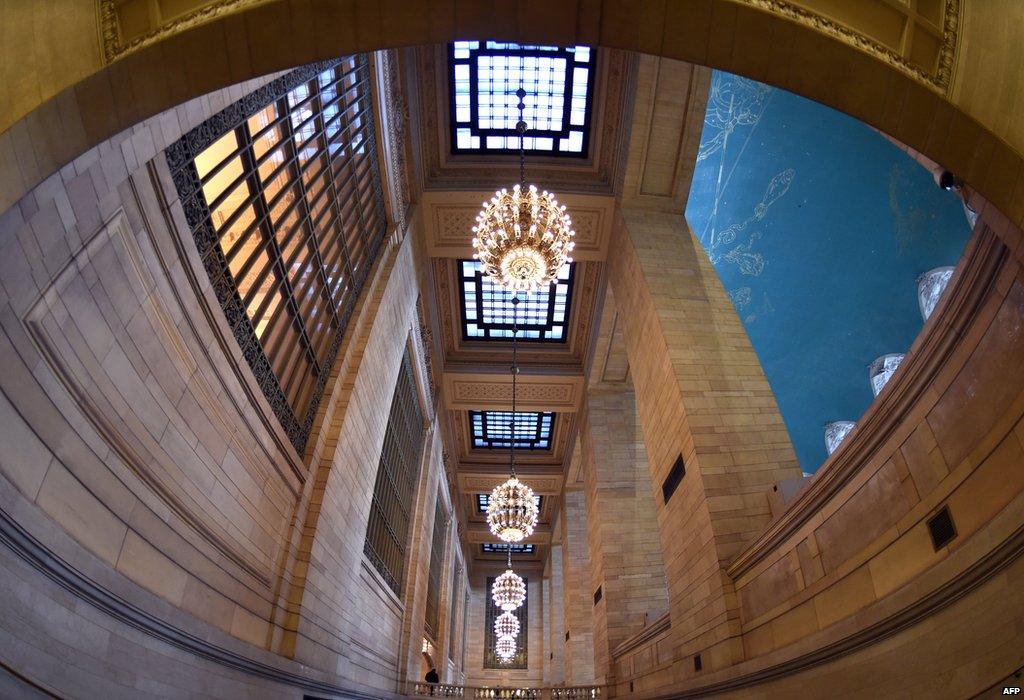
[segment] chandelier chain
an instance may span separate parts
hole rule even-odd
[[[516,94],[519,99],[518,105],[519,113],[519,120],[516,126],[519,137],[520,173],[520,187],[526,189],[525,172],[525,148],[524,144],[525,134],[527,127],[524,117],[525,100],[526,92],[521,85]]]

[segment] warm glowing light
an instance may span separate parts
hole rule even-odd
[[[520,607],[525,601],[527,592],[525,583],[522,578],[513,572],[510,568],[496,578],[492,586],[492,599],[495,605],[507,612],[513,611]]]
[[[515,657],[517,647],[515,638],[510,636],[498,638],[495,644],[495,653],[499,660],[506,663],[511,661]]]
[[[495,619],[494,627],[495,637],[516,637],[520,630],[520,623],[516,616],[511,612],[504,612]]]
[[[532,185],[525,189],[516,184],[510,193],[507,189],[499,190],[478,215],[473,231],[474,258],[480,260],[484,274],[505,288],[518,292],[530,292],[539,290],[554,282],[562,265],[573,260],[569,256],[575,245],[571,220],[564,206],[560,206],[554,196],[546,191],[540,192]]]
[[[532,535],[537,523],[539,512],[532,489],[513,475],[506,481],[495,488],[490,495],[487,513],[487,520],[491,533],[505,542],[519,542]]]

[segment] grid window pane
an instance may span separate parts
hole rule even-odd
[[[480,545],[482,554],[499,554],[503,555],[507,554],[508,547],[511,546],[513,554],[534,554],[534,544],[513,544],[509,545],[505,544],[488,543],[484,543]]]
[[[586,46],[557,47],[496,42],[462,41],[449,44],[450,114],[453,152],[516,153],[520,147],[520,138],[514,127],[519,119],[517,90],[521,87],[527,92],[523,117],[529,128],[522,144],[523,150],[554,155],[586,156],[590,129],[590,111],[593,93],[594,52]]]
[[[400,596],[404,574],[405,559],[416,484],[418,480],[425,433],[424,420],[417,394],[410,355],[406,351],[391,404],[382,451],[378,467],[363,552],[395,593]]]
[[[296,449],[302,453],[352,306],[387,231],[369,99],[371,81],[365,57],[360,55],[299,68],[273,81],[196,127],[166,150],[168,163],[200,254],[232,330],[263,391]]]
[[[486,514],[489,503],[489,494],[485,493],[477,493],[477,513]],[[542,496],[538,495],[534,495],[535,504],[537,505],[538,511],[541,509],[542,501]]]
[[[512,339],[514,327],[519,329],[517,340],[534,341],[565,342],[574,280],[575,263],[565,263],[560,270],[556,280],[547,289],[532,293],[519,293],[520,302],[517,307],[512,301],[515,295],[483,275],[480,262],[473,260],[459,261],[461,290],[460,301],[463,326],[463,337],[467,340]]]
[[[521,606],[513,612],[520,624],[520,631],[516,639],[517,643],[516,654],[509,662],[501,662],[495,653],[496,637],[494,631],[494,624],[496,619],[503,611],[493,603],[489,593],[495,581],[495,577],[488,577],[485,599],[485,636],[484,669],[526,669],[528,665],[528,614],[529,594]],[[528,579],[523,577],[524,583],[528,584]]]
[[[509,449],[514,445],[515,449],[537,450],[550,449],[552,427],[555,413],[545,412],[470,411],[472,448],[493,449]]]

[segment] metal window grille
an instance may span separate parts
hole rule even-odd
[[[424,418],[417,394],[411,359],[407,350],[403,360],[391,405],[375,482],[364,548],[364,553],[395,593],[401,595],[410,523],[425,436]]]
[[[514,327],[518,328],[517,341],[565,342],[575,275],[575,263],[565,263],[559,271],[556,282],[552,282],[546,290],[520,295],[521,302],[518,307],[512,304],[513,294],[483,275],[480,261],[464,260],[459,262],[462,292],[460,296],[463,336],[464,340],[512,340]]]
[[[526,92],[524,117],[529,125],[528,135],[523,138],[523,148],[528,151],[550,155],[586,157],[589,143],[596,52],[585,46],[564,47],[528,45],[490,41],[462,41],[449,44],[450,117],[452,153],[518,153],[520,139],[514,127],[519,118],[517,91],[521,86]]]
[[[490,594],[495,578],[488,576],[485,597],[486,612],[485,617],[485,634],[484,669],[526,669],[528,665],[528,628],[527,624],[529,595],[520,607],[513,612],[520,624],[520,631],[517,638],[517,647],[516,654],[510,662],[506,663],[499,660],[495,653],[495,645],[497,640],[494,631],[494,624],[496,619],[503,611],[493,603]],[[524,576],[524,583],[528,584],[528,580]]]
[[[458,599],[459,587],[462,569],[461,561],[460,563],[456,557],[453,568],[449,617],[449,631],[447,642],[448,658],[454,662],[455,657],[454,653],[455,645],[456,623],[457,616],[456,614],[457,608],[456,602]]]
[[[446,515],[439,494],[436,503],[428,571],[428,581],[426,602],[425,625],[428,632],[436,641],[438,636],[438,631],[440,604],[441,577],[445,546],[445,536],[446,530],[445,521]]]
[[[373,124],[369,69],[363,54],[302,67],[266,84],[187,133],[166,149],[166,158],[199,253],[232,331],[262,390],[296,449],[302,453],[347,323],[368,272],[385,237],[387,227]]]
[[[513,443],[516,449],[531,450],[545,450],[551,448],[551,433],[555,414],[548,412],[475,411],[474,411],[469,411],[473,448],[494,449],[510,449]]]

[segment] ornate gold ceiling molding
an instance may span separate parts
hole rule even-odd
[[[484,543],[498,544],[502,542],[491,533],[485,523],[470,523],[466,530],[467,541],[473,544],[478,545]],[[551,540],[551,528],[550,524],[539,524],[531,536],[523,541],[524,544],[549,544]],[[525,556],[517,553],[515,556],[517,560]]]
[[[446,372],[443,378],[444,393],[448,408],[454,410],[509,410],[512,398],[512,381],[508,368],[503,368],[500,372],[467,374]],[[575,412],[582,401],[585,382],[582,374],[554,376],[548,375],[531,375],[520,373],[517,380],[517,409],[524,411],[554,411],[560,413]]]
[[[387,50],[376,53],[380,64],[381,79],[379,83],[382,94],[374,101],[381,114],[384,125],[384,146],[386,165],[385,175],[390,186],[384,188],[389,197],[393,217],[400,231],[406,231],[411,204],[406,146],[408,141],[407,134],[407,127],[409,119],[409,109],[400,82],[399,56],[397,50]]]
[[[178,15],[166,18],[159,16],[159,8],[155,11],[158,16],[154,17],[150,14],[148,30],[137,31],[125,37],[120,10],[123,4],[113,0],[98,0],[98,8],[101,39],[105,61],[109,63],[127,54],[159,41],[167,36],[175,34],[218,18],[241,10],[248,6],[260,4],[261,0],[217,0],[205,3],[201,0],[196,0],[196,8]]]
[[[915,63],[902,52],[910,50],[908,36],[924,30],[925,25],[915,20],[924,19],[909,6],[880,0],[857,0],[846,6],[851,13],[863,12],[862,8],[877,4],[881,10],[903,14],[905,24],[901,33],[901,46],[889,46],[879,38],[871,36],[845,23],[810,9],[792,0],[733,0],[740,3],[781,16],[847,43],[875,57],[944,95],[948,95],[951,88],[958,37],[962,13],[962,0],[944,0],[938,27],[939,35],[932,38],[936,39],[935,70],[931,71]],[[804,0],[808,5],[812,0]]]
[[[467,494],[489,493],[502,479],[493,474],[486,473],[460,472],[458,478],[460,491]],[[548,475],[529,475],[529,484],[536,494],[544,496],[558,496],[561,492],[563,477],[559,472]]]
[[[424,225],[428,254],[433,257],[471,258],[474,251],[471,244],[473,226],[483,203],[493,195],[493,191],[474,190],[470,191],[434,191],[424,192],[421,201],[424,212]],[[576,233],[576,247],[573,253],[574,260],[602,260],[606,259],[616,202],[613,196],[569,194],[559,192],[558,197],[570,212]]]

